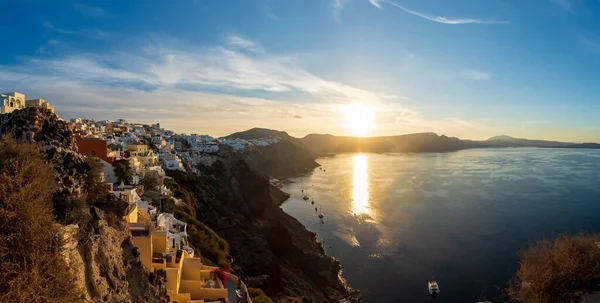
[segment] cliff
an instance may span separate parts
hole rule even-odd
[[[41,195],[48,195],[48,205],[44,207],[44,202],[37,206],[54,214],[50,218],[56,228],[48,227],[55,233],[47,236],[52,237],[62,234],[63,241],[53,243],[60,246],[55,250],[36,251],[37,247],[28,248],[39,258],[47,259],[60,255],[64,261],[54,261],[53,267],[59,266],[64,262],[69,269],[61,273],[65,282],[74,279],[75,286],[69,288],[78,292],[77,299],[67,301],[78,302],[168,302],[161,280],[143,268],[136,253],[127,224],[122,219],[123,203],[94,194],[98,190],[91,167],[78,152],[68,123],[59,119],[56,115],[45,109],[28,108],[0,116],[0,133],[4,136],[0,142],[9,148],[14,140],[21,150],[41,150],[44,159],[38,166],[48,166],[54,178],[45,178],[47,184],[37,187]],[[3,229],[0,233],[0,238],[6,237],[10,238],[24,231]],[[23,156],[24,152],[9,152],[4,161],[16,161]],[[40,294],[27,298],[27,302],[54,302],[59,299],[47,301]],[[16,203],[20,196],[1,198],[0,203],[5,204]],[[0,170],[10,173],[21,173],[5,165],[0,165]],[[23,216],[28,216],[28,212],[22,212]],[[19,178],[11,178],[16,182]]]
[[[319,166],[312,154],[288,141],[282,140],[280,142],[266,146],[260,146],[246,149],[243,154],[247,162],[252,169],[267,175],[281,180],[305,172],[309,171],[314,168]]]
[[[238,154],[222,151],[217,161],[208,167],[199,167],[201,171],[200,176],[184,173],[168,172],[179,184],[196,196],[196,212],[198,217],[204,218],[203,222],[229,242],[230,253],[233,258],[233,268],[237,270],[241,276],[247,277],[249,286],[261,288],[276,302],[285,302],[289,299],[301,302],[335,302],[346,295],[346,285],[340,278],[340,263],[325,255],[323,248],[316,243],[316,237],[295,219],[282,211],[279,206],[287,196],[271,185],[267,176],[253,170],[244,157]]]
[[[479,147],[474,141],[464,141],[457,138],[442,136],[432,133],[417,133],[397,136],[377,137],[370,137],[366,138],[358,137],[344,137],[329,135],[311,134],[301,139],[308,149],[317,154],[321,154],[347,152],[410,152],[414,153],[423,152],[449,152],[468,148]]]
[[[244,150],[243,155],[250,167],[254,170],[274,178],[283,179],[305,172],[319,166],[314,156],[301,140],[293,137],[286,133],[287,132],[258,128],[254,128],[249,130],[232,134],[226,137],[228,139],[243,139],[245,140],[271,138],[280,138],[280,142],[264,146],[253,146]]]

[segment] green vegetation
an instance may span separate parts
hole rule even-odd
[[[229,251],[229,246],[227,242],[220,237],[210,228],[181,209],[181,207],[177,207],[174,214],[177,218],[186,222],[187,224],[187,232],[189,236],[189,239],[193,247],[200,251],[201,255],[212,261],[213,263],[222,268],[231,269],[231,265],[227,258]]]
[[[520,267],[509,283],[507,294],[512,301],[519,302],[576,302],[584,292],[599,290],[600,274],[600,248],[597,243],[600,239],[600,234],[581,234],[574,236],[563,234],[552,240],[543,240],[519,253]]]
[[[154,191],[158,189],[159,183],[159,182],[154,176],[150,175],[147,175],[140,179],[139,184],[143,185],[144,186],[144,190],[150,190]]]
[[[55,179],[50,165],[45,162],[38,146],[30,144],[20,143],[9,137],[3,137],[0,143],[0,273],[0,302],[81,302],[83,289],[79,289],[69,268],[62,257],[64,242],[59,226],[53,219],[52,197],[56,189]]]
[[[250,297],[254,303],[272,303],[272,301],[261,289],[253,288],[248,288],[248,293]]]
[[[124,182],[125,184],[129,184],[133,181],[133,177],[134,175],[129,163],[129,161],[125,159],[121,159],[123,160],[117,160],[113,165],[115,174],[117,178],[118,182]]]
[[[184,206],[176,206],[170,202],[168,204],[168,209],[173,211],[175,217],[186,222],[190,242],[195,249],[201,253],[203,259],[211,260],[211,263],[222,268],[231,269],[231,265],[227,258],[229,251],[229,244],[217,234],[209,227],[197,219],[195,207],[196,201],[195,196],[182,186],[175,181],[170,179],[165,179],[164,185],[172,191],[175,197],[183,199],[187,204]],[[173,171],[168,172],[173,174]]]

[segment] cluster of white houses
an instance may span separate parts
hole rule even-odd
[[[216,158],[220,144],[229,144],[237,150],[240,144],[245,146],[252,143],[229,140],[220,140],[204,135],[193,135],[178,134],[160,127],[159,123],[151,125],[131,123],[121,119],[114,121],[76,118],[69,120],[74,131],[79,152],[85,156],[98,158],[103,165],[102,177],[110,193],[129,204],[124,220],[128,222],[133,237],[133,241],[139,250],[141,264],[151,271],[160,271],[165,275],[167,292],[171,302],[184,303],[235,302],[252,302],[245,285],[237,276],[228,273],[225,285],[217,276],[218,268],[203,264],[200,254],[188,242],[187,223],[177,219],[172,213],[164,212],[164,207],[169,199],[180,205],[186,202],[176,198],[164,184],[164,180],[168,178],[164,169],[186,171],[185,162],[189,163],[191,171],[197,171],[192,167],[200,163],[209,164]],[[0,95],[0,115],[29,107],[39,107],[48,109],[54,112],[54,108],[43,99],[26,100],[24,94],[14,92]],[[127,160],[134,174],[130,186],[118,181],[112,165],[116,160]],[[138,182],[148,174],[159,180],[157,188],[145,189]]]

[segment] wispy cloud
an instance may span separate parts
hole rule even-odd
[[[111,35],[105,32],[98,29],[89,29],[73,30],[58,28],[53,25],[50,21],[43,22],[43,27],[53,31],[60,34],[80,36],[87,37],[95,38],[99,39],[111,37]]]
[[[588,47],[595,51],[600,51],[600,41],[594,40],[584,35],[580,34],[577,37],[577,38],[581,43],[587,47]]]
[[[369,0],[371,4],[379,8],[382,8],[381,4],[385,3],[400,9],[412,15],[431,21],[439,23],[454,25],[465,24],[505,24],[510,23],[507,21],[499,21],[485,20],[473,18],[449,18],[442,16],[436,16],[430,15],[412,10],[396,3],[391,1],[383,0]]]
[[[334,20],[339,23],[341,23],[341,13],[347,0],[332,0],[331,5],[332,5],[333,13]]]
[[[351,103],[365,103],[371,105],[377,117],[378,129],[387,134],[444,130],[450,132],[477,126],[458,119],[430,119],[400,103],[401,98],[390,94],[369,90],[318,76],[303,68],[298,59],[293,56],[269,53],[258,42],[232,35],[224,45],[204,48],[183,47],[175,43],[169,43],[170,48],[152,44],[140,52],[132,49],[125,53],[96,53],[68,52],[57,58],[23,58],[21,64],[0,66],[0,91],[22,91],[32,97],[42,97],[52,102],[62,117],[86,116],[101,119],[124,118],[139,122],[159,121],[167,127],[179,132],[200,132],[220,136],[254,126],[281,129],[300,135],[315,131],[314,125],[319,125],[318,132],[344,134],[340,105]],[[258,53],[251,50],[256,46],[264,51]]]
[[[557,5],[566,11],[571,13],[575,13],[574,12],[572,5],[572,1],[570,0],[549,0],[556,5]]]
[[[84,4],[80,3],[75,3],[74,2],[73,7],[80,12],[85,15],[92,18],[106,18],[111,17],[111,14],[109,13],[105,10],[99,7]]]
[[[381,3],[380,5],[381,0],[369,0],[370,3],[378,8],[381,8]]]
[[[492,76],[492,74],[486,72],[473,70],[467,70],[462,73],[462,75],[463,77],[470,80],[487,80],[491,78]]]
[[[236,48],[239,48],[247,50],[253,52],[259,53],[264,51],[262,47],[261,47],[256,43],[250,40],[244,38],[237,35],[233,35],[229,37],[228,41],[230,45]]]

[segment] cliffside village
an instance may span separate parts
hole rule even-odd
[[[166,288],[171,302],[186,303],[219,302],[252,302],[242,281],[233,274],[228,273],[225,285],[217,277],[220,273],[218,268],[204,264],[201,258],[187,240],[186,223],[160,208],[171,198],[179,206],[185,202],[175,197],[164,184],[152,190],[140,188],[139,181],[147,175],[152,175],[161,185],[168,177],[164,169],[198,172],[196,168],[199,164],[211,165],[215,160],[221,144],[230,146],[236,151],[242,151],[250,146],[263,146],[279,142],[278,138],[256,140],[226,139],[218,139],[205,135],[189,134],[177,134],[172,131],[161,128],[159,123],[150,125],[138,123],[130,123],[122,119],[114,121],[76,118],[70,120],[79,152],[86,157],[96,157],[103,165],[103,181],[108,191],[129,204],[124,220],[128,222],[134,242],[139,250],[141,263],[150,271],[160,271],[166,273]],[[29,107],[41,107],[54,112],[54,108],[46,101],[42,99],[26,100],[24,94],[14,92],[0,95],[0,113],[2,114]],[[133,172],[133,181],[127,185],[117,179],[112,164],[119,160],[127,160]]]

